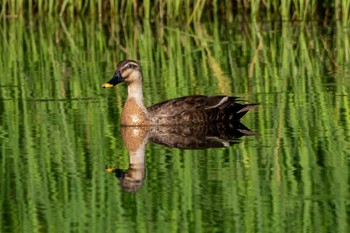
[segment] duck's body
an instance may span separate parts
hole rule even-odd
[[[165,101],[152,106],[146,109],[152,116],[156,116],[151,119],[152,123],[156,125],[181,124],[202,124],[237,121],[250,109],[257,105],[244,105],[235,103],[236,97],[222,96],[206,96],[198,95],[196,96],[187,96]]]
[[[118,64],[117,69],[112,79],[103,85],[103,87],[110,87],[124,81],[128,86],[128,96],[122,111],[121,120],[121,124],[130,126],[151,125],[179,125],[202,124],[210,124],[222,122],[230,122],[237,121],[251,109],[257,106],[257,104],[241,104],[237,103],[237,97],[227,96],[202,96],[202,95],[182,97],[161,102],[150,107],[146,108],[144,105],[142,89],[142,73],[140,65],[136,61],[126,60]]]

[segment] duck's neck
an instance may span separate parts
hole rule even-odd
[[[140,82],[129,84],[128,87],[128,95],[127,100],[133,99],[137,102],[140,107],[145,108],[144,106],[143,97],[143,86],[141,81],[138,81]]]
[[[135,82],[128,85],[128,96],[122,112],[122,120],[121,124],[124,125],[147,125],[148,123],[148,115],[146,107],[144,105],[143,98],[142,85],[142,81],[138,81],[140,82]]]

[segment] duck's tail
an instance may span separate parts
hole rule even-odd
[[[235,111],[233,112],[235,112],[235,116],[233,116],[237,119],[238,119],[242,118],[249,110],[256,108],[259,104],[258,103],[250,104],[241,104],[235,103],[234,106]]]
[[[232,97],[228,100],[226,104],[221,106],[220,111],[221,109],[221,115],[220,120],[225,121],[231,122],[238,121],[250,110],[257,107],[259,105],[258,103],[248,104],[243,104],[236,100],[235,97]]]
[[[240,121],[241,118],[250,110],[257,107],[259,104],[255,103],[251,104],[243,104],[236,100],[235,97],[231,97],[230,99],[216,109],[211,109],[211,116],[212,122],[227,122],[227,123]]]

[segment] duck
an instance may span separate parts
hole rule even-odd
[[[110,80],[103,84],[102,88],[109,88],[121,83],[127,83],[128,95],[121,114],[121,126],[140,126],[163,125],[188,125],[226,123],[239,121],[248,111],[258,106],[258,103],[250,104],[245,104],[239,103],[239,97],[223,95],[213,96],[197,95],[187,96],[166,100],[149,107],[145,107],[144,103],[143,88],[143,77],[141,65],[136,60],[123,60],[118,64],[114,74]]]

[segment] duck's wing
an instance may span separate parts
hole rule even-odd
[[[217,107],[223,104],[228,97],[226,96],[209,96],[198,95],[194,96],[188,96],[167,100],[156,104],[148,108],[148,111],[154,115],[162,116],[173,116],[183,112],[198,110],[208,109],[212,108]],[[236,97],[230,97],[236,99]]]
[[[227,96],[206,96],[198,95],[196,96],[188,96],[164,101],[148,108],[149,112],[153,118],[158,119],[158,124],[163,122],[159,122],[159,120],[164,121],[165,125],[168,120],[170,125],[172,120],[179,123],[192,123],[196,124],[223,121],[239,120],[249,109],[256,107],[256,104],[251,104],[249,105],[237,103],[237,97]]]

